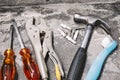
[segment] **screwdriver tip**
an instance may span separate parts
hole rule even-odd
[[[15,28],[14,27],[13,25],[10,25],[10,28],[11,30]]]

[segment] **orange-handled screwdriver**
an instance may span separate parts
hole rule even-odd
[[[33,60],[30,54],[30,50],[24,46],[23,41],[19,32],[18,27],[17,29],[17,24],[14,19],[13,21],[12,19],[12,23],[14,27],[19,41],[22,48],[20,51],[20,55],[22,56],[23,68],[24,73],[27,79],[28,80],[40,80],[40,72],[39,71],[38,66]]]
[[[14,28],[11,24],[10,31],[10,45],[9,49],[7,49],[4,53],[5,58],[3,62],[3,64],[1,68],[0,75],[0,80],[14,80],[15,76],[15,70],[16,72],[15,67],[14,62],[15,64],[14,57],[13,44],[13,38]]]

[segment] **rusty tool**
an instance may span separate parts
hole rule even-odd
[[[40,80],[40,73],[38,67],[38,66],[32,58],[30,52],[31,51],[27,48],[25,46],[23,43],[23,41],[19,32],[19,30],[18,30],[16,21],[14,19],[10,20],[12,21],[12,24],[14,27],[19,41],[22,49],[21,49],[19,54],[22,56],[23,68],[24,73],[27,79],[28,80]]]
[[[109,31],[110,29],[108,24],[107,24],[102,20],[98,18],[89,16],[83,16],[79,14],[75,14],[74,16],[74,20],[76,23],[80,23],[87,24],[86,31],[83,41],[81,46],[78,50],[74,57],[72,62],[67,76],[67,80],[81,80],[82,74],[84,70],[85,65],[87,56],[86,51],[87,53],[87,49],[89,45],[90,40],[92,35],[93,29],[97,26],[98,27],[99,26],[105,30],[108,34],[110,34]]]
[[[3,64],[1,68],[0,75],[0,80],[14,80],[15,76],[16,69],[15,68],[14,54],[13,47],[13,37],[14,29],[13,25],[11,25],[10,30],[10,42],[9,49],[7,49],[4,53],[5,58],[3,62]]]

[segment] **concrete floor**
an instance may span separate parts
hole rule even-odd
[[[71,62],[77,50],[81,44],[83,37],[84,30],[80,30],[79,35],[77,41],[77,45],[75,45],[70,42],[61,36],[59,32],[56,30],[59,28],[61,28],[60,25],[62,23],[71,27],[80,27],[84,26],[85,27],[86,26],[81,24],[79,25],[74,23],[73,18],[74,13],[79,13],[83,15],[94,15],[104,20],[110,25],[111,29],[111,33],[114,39],[119,43],[120,41],[120,11],[119,6],[120,8],[120,2],[115,2],[117,3],[89,3],[91,4],[85,3],[68,3],[52,4],[42,5],[22,6],[2,6],[0,9],[0,37],[1,35],[0,42],[0,47],[1,45],[0,52],[0,67],[2,64],[4,49],[5,51],[8,47],[9,43],[9,32],[10,22],[11,18],[15,18],[17,21],[18,25],[23,25],[19,28],[21,31],[21,33],[24,38],[23,39],[26,46],[32,50],[33,54],[32,54],[34,58],[35,58],[33,49],[27,35],[24,27],[26,20],[28,20],[28,17],[34,16],[40,16],[42,20],[43,18],[48,26],[53,30],[54,34],[54,48],[60,59],[63,65],[64,71],[65,69],[65,74],[67,75]],[[107,60],[100,78],[99,80],[120,80],[120,56],[119,52],[120,52],[119,44],[117,50],[110,55]],[[88,53],[87,61],[82,80],[84,80],[89,69],[91,64],[98,54],[102,49],[102,47],[100,44],[101,40],[103,39],[105,35],[100,28],[98,28],[94,30],[94,33],[91,41],[89,46]],[[17,79],[15,80],[26,80],[22,71],[21,64],[22,64],[21,61],[20,55],[18,54],[20,49],[20,45],[16,35],[15,33],[14,38],[14,49],[16,57],[16,63],[18,74]],[[49,71],[50,80],[55,80],[53,64],[51,60],[49,58],[47,62],[47,63]],[[24,15],[30,15],[27,17]]]
[[[39,4],[37,5],[42,4],[51,4],[56,3],[54,4],[59,3],[77,3],[75,2],[82,3],[108,3],[119,2],[120,0],[0,0],[0,6],[7,5],[13,5],[11,6],[16,5],[16,6],[20,5],[19,6],[24,5],[28,5]]]

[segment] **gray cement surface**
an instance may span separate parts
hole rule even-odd
[[[120,1],[120,0],[0,0],[0,6],[5,5],[17,5],[15,6],[20,5],[27,5],[40,4],[47,4],[60,3],[77,3],[75,2],[84,3],[109,3],[116,2]]]
[[[77,50],[80,46],[84,35],[85,30],[81,30],[79,31],[79,35],[77,41],[77,45],[75,45],[70,42],[61,36],[59,32],[56,30],[59,28],[61,28],[60,25],[62,23],[71,27],[85,27],[85,25],[81,24],[79,25],[74,23],[73,18],[74,13],[79,13],[83,15],[94,15],[104,20],[109,24],[111,29],[111,33],[113,37],[118,43],[119,44],[120,42],[120,2],[112,2],[110,3],[66,3],[52,4],[42,5],[22,6],[1,6],[0,9],[0,37],[1,35],[0,42],[0,66],[2,65],[2,61],[4,57],[3,55],[4,51],[8,48],[9,42],[9,36],[10,20],[13,18],[15,18],[19,26],[22,26],[20,27],[19,28],[21,33],[25,44],[30,50],[31,48],[33,58],[35,59],[34,51],[28,37],[26,33],[25,26],[24,28],[25,22],[30,18],[28,17],[37,16],[35,17],[40,16],[42,20],[43,19],[44,19],[48,27],[50,27],[54,34],[54,44],[53,42],[54,48],[60,59],[63,65],[64,71],[65,69],[65,74],[67,75],[71,62]],[[120,80],[120,53],[120,49],[118,44],[118,47],[108,58],[106,62],[103,70],[99,80]],[[93,36],[88,49],[87,56],[88,54],[86,66],[84,72],[82,79],[83,80],[84,80],[91,65],[94,60],[101,50],[103,49],[100,43],[105,36],[105,35],[101,29],[99,28],[95,28]],[[16,62],[17,72],[18,74],[15,80],[26,80],[22,70],[22,64],[21,59],[19,54],[20,46],[19,42],[17,39],[16,33],[14,36],[14,49],[16,57]],[[50,80],[56,80],[55,75],[54,65],[50,59],[48,59],[46,63],[48,67]]]

